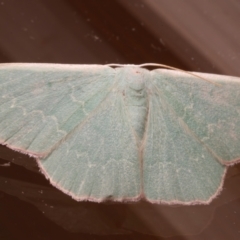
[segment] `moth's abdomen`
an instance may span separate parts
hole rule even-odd
[[[125,90],[125,104],[127,108],[127,111],[132,127],[134,130],[138,139],[140,142],[143,137],[145,130],[146,123],[148,111],[148,102],[146,89],[145,82],[145,77],[149,72],[143,69],[137,69],[131,69],[132,71],[128,79],[125,80],[127,80]]]

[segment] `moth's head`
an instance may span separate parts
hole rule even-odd
[[[138,87],[137,88],[138,85],[141,89],[149,77],[150,73],[148,70],[135,66],[133,66],[129,65],[131,66],[126,66],[117,68],[115,69],[116,71],[117,78],[121,78],[126,84],[135,85],[137,89]]]

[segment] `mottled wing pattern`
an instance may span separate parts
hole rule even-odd
[[[211,81],[211,83],[200,78],[194,77],[186,73],[166,70],[154,70],[152,73],[152,82],[148,85],[152,92],[149,96],[149,116],[145,141],[145,146],[143,158],[144,180],[144,191],[147,199],[154,202],[185,203],[209,202],[221,189],[225,170],[224,164],[230,164],[240,159],[240,82],[238,78],[216,75],[195,73],[201,77]]]
[[[6,144],[10,147],[25,153],[34,155],[37,159],[41,170],[50,181],[54,185],[77,200],[86,200],[99,201],[110,199],[117,201],[128,200],[135,200],[139,198],[141,189],[139,152],[134,134],[125,109],[122,92],[118,92],[117,82],[115,78],[115,70],[107,66],[91,65],[75,65],[35,64],[2,64],[0,68],[0,134],[1,144]]]
[[[115,201],[136,200],[140,197],[141,184],[140,173],[140,164],[137,144],[127,115],[124,106],[123,99],[119,93],[112,93],[104,103],[99,107],[95,113],[91,116],[70,135],[66,138],[64,142],[45,159],[39,161],[40,165],[50,179],[51,183],[70,195],[77,200],[81,200],[102,201],[107,199],[111,199]]]
[[[12,148],[37,156],[42,156],[48,154],[54,146],[58,144],[66,135],[87,118],[88,114],[95,110],[107,96],[113,86],[114,74],[114,70],[106,66],[88,65],[78,65],[40,64],[0,64],[0,143],[9,145]]]

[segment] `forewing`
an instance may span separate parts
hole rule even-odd
[[[140,166],[139,153],[135,138],[132,130],[129,121],[121,94],[112,92],[101,106],[81,125],[77,127],[71,135],[67,136],[63,143],[45,159],[39,160],[39,164],[46,176],[50,179],[51,183],[77,200],[81,200],[102,201],[108,199],[116,201],[129,200],[137,200],[140,196]]]
[[[197,202],[203,203],[207,203],[218,193],[221,188],[225,170],[223,163],[232,163],[236,161],[240,158],[240,83],[238,78],[207,74],[197,74],[210,82],[204,80],[190,75],[186,73],[182,73],[166,70],[154,70],[152,77],[152,81],[149,85],[150,92],[149,97],[149,117],[145,141],[143,160],[144,182],[144,191],[148,200],[155,202],[178,203],[193,204]]]
[[[110,91],[114,84],[114,70],[106,66],[92,65],[71,65],[49,64],[0,64],[0,143],[5,144],[14,149],[37,156],[42,156],[48,154],[51,150],[55,146],[78,125],[85,120],[88,115],[97,109]]]

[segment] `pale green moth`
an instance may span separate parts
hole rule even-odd
[[[22,64],[0,64],[0,143],[10,148],[35,157],[42,172],[54,186],[78,201],[86,200],[100,202],[108,199],[115,201],[136,201],[142,198],[154,203],[181,204],[207,204],[221,191],[227,167],[240,160],[240,78],[210,74],[196,73],[199,77],[180,71],[157,69],[151,71],[141,68],[146,65],[124,65],[114,68],[104,65]]]

